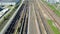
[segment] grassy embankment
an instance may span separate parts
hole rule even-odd
[[[53,21],[48,19],[48,23],[53,31],[54,33],[55,34],[60,34],[60,30],[59,32],[58,28],[53,25]]]
[[[60,34],[60,32],[57,27],[56,28],[53,24],[55,23],[51,20],[49,19],[47,19],[48,23],[53,31],[54,33],[55,34]],[[60,18],[60,12],[52,5],[43,0],[42,0],[45,4],[46,2],[49,8],[50,6],[50,9],[54,11],[55,14],[56,12],[56,16],[57,14]]]
[[[60,11],[56,9],[53,5],[43,0],[41,0],[45,3],[46,3],[49,8],[54,11],[55,14],[60,17]]]

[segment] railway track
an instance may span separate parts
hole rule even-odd
[[[15,30],[15,26],[16,26],[18,22],[20,17],[21,17],[21,13],[24,7],[24,3],[21,8],[19,10],[16,16],[13,20],[6,32],[5,34],[13,34]],[[25,11],[25,13],[26,13],[26,12]]]
[[[46,6],[44,6],[46,5],[40,2],[41,5],[40,5],[44,10],[47,15],[56,23],[54,24],[58,24],[56,25],[59,30],[60,30],[60,18],[50,9]],[[46,13],[46,11],[47,11],[47,12]]]
[[[28,26],[28,30],[27,34],[40,34],[40,32],[37,20],[35,13],[34,7],[33,0],[29,0],[29,15]]]
[[[28,10],[27,6],[28,7],[26,3],[24,3],[25,5],[23,9],[22,14],[18,22],[15,27],[16,28],[14,34],[26,34],[27,33],[27,29],[28,19],[28,13],[27,8]],[[19,23],[20,23],[20,24],[19,25]],[[18,26],[17,27],[17,25],[18,25]]]
[[[28,19],[28,12],[27,8],[28,10],[28,5],[26,1],[24,4],[23,2],[23,4],[19,10],[18,11],[18,12],[10,25],[5,33],[6,34],[26,34],[27,32]]]
[[[20,9],[15,17],[7,30],[5,34],[54,34],[52,30],[51,30],[49,25],[48,25],[47,21],[44,16],[43,13],[43,12],[42,8],[44,8],[45,11],[48,11],[48,9],[38,0],[29,0],[27,1],[26,0],[26,4],[25,2]],[[52,17],[50,14],[50,13],[48,14]],[[29,4],[28,2],[29,1]],[[40,3],[40,4],[39,5],[39,3]],[[42,5],[43,5],[44,6],[42,6]],[[40,6],[41,6],[41,7],[40,8]],[[47,10],[45,10],[45,9],[46,9]],[[55,19],[54,20],[55,22]]]
[[[22,25],[20,30],[20,34],[27,34],[27,30],[28,20],[28,15],[27,6],[28,8],[27,3],[25,9],[26,13],[25,11],[25,17],[23,21],[22,20]]]
[[[36,0],[33,0],[33,1],[32,0],[30,1],[30,5],[29,6],[30,6],[30,21],[29,21],[29,25],[28,26],[32,28],[31,30],[28,30],[28,34],[36,34],[36,33],[39,34],[40,33],[40,34],[53,34],[52,31],[50,29],[49,25],[47,25],[46,20],[40,9],[40,7],[38,5]],[[35,27],[37,23],[37,31]],[[34,26],[34,29],[33,29],[33,26]],[[27,28],[30,29],[30,28]],[[34,13],[32,14],[32,13]],[[34,16],[33,15],[34,14]],[[31,24],[31,23],[33,23]],[[32,3],[32,4],[31,3]],[[31,6],[32,5],[32,6]],[[33,8],[33,9],[32,9]],[[34,18],[33,18],[34,17]],[[36,23],[36,24],[35,23]],[[31,25],[30,24],[31,24]],[[33,24],[33,25],[32,25]],[[35,25],[34,24],[35,24]],[[30,25],[30,26],[29,25]],[[32,25],[32,26],[31,26]],[[35,29],[35,30],[34,30]]]
[[[47,34],[47,32],[46,31],[41,17],[43,17],[43,15],[39,13],[42,11],[39,9],[39,7],[37,6],[37,3],[34,3],[34,8],[35,8],[36,17],[38,22],[39,27],[41,34]],[[36,2],[36,1],[35,1]],[[41,15],[42,15],[42,16]]]
[[[40,7],[39,3],[40,5],[39,0],[36,0],[36,4],[37,2],[36,6],[37,4],[38,6],[37,10],[40,12],[38,12],[42,21],[43,24],[46,31],[46,34],[53,34],[53,32],[48,24],[46,19],[45,18],[43,13],[43,9],[41,9],[41,5]]]
[[[17,23],[15,27],[16,28],[14,34],[18,34],[16,33],[18,32],[19,33],[21,31],[19,29],[20,29],[21,26],[23,22],[22,22],[24,19],[25,13],[24,12],[24,8],[21,13],[21,17],[20,17],[18,22]],[[18,25],[19,27],[18,29]],[[19,30],[19,31],[19,32],[18,31],[18,30]]]

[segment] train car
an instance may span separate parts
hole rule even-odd
[[[7,8],[0,8],[0,18],[10,9]]]

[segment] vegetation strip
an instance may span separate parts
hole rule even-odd
[[[53,21],[48,19],[48,23],[53,31],[54,31],[54,34],[60,34],[60,32],[57,27],[56,28],[53,24]]]
[[[54,6],[47,2],[43,0],[42,1],[47,4],[50,9],[53,10],[56,15],[60,17],[60,11],[57,10]]]

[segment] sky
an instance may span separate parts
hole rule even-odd
[[[58,2],[59,2],[59,0],[55,0]]]

